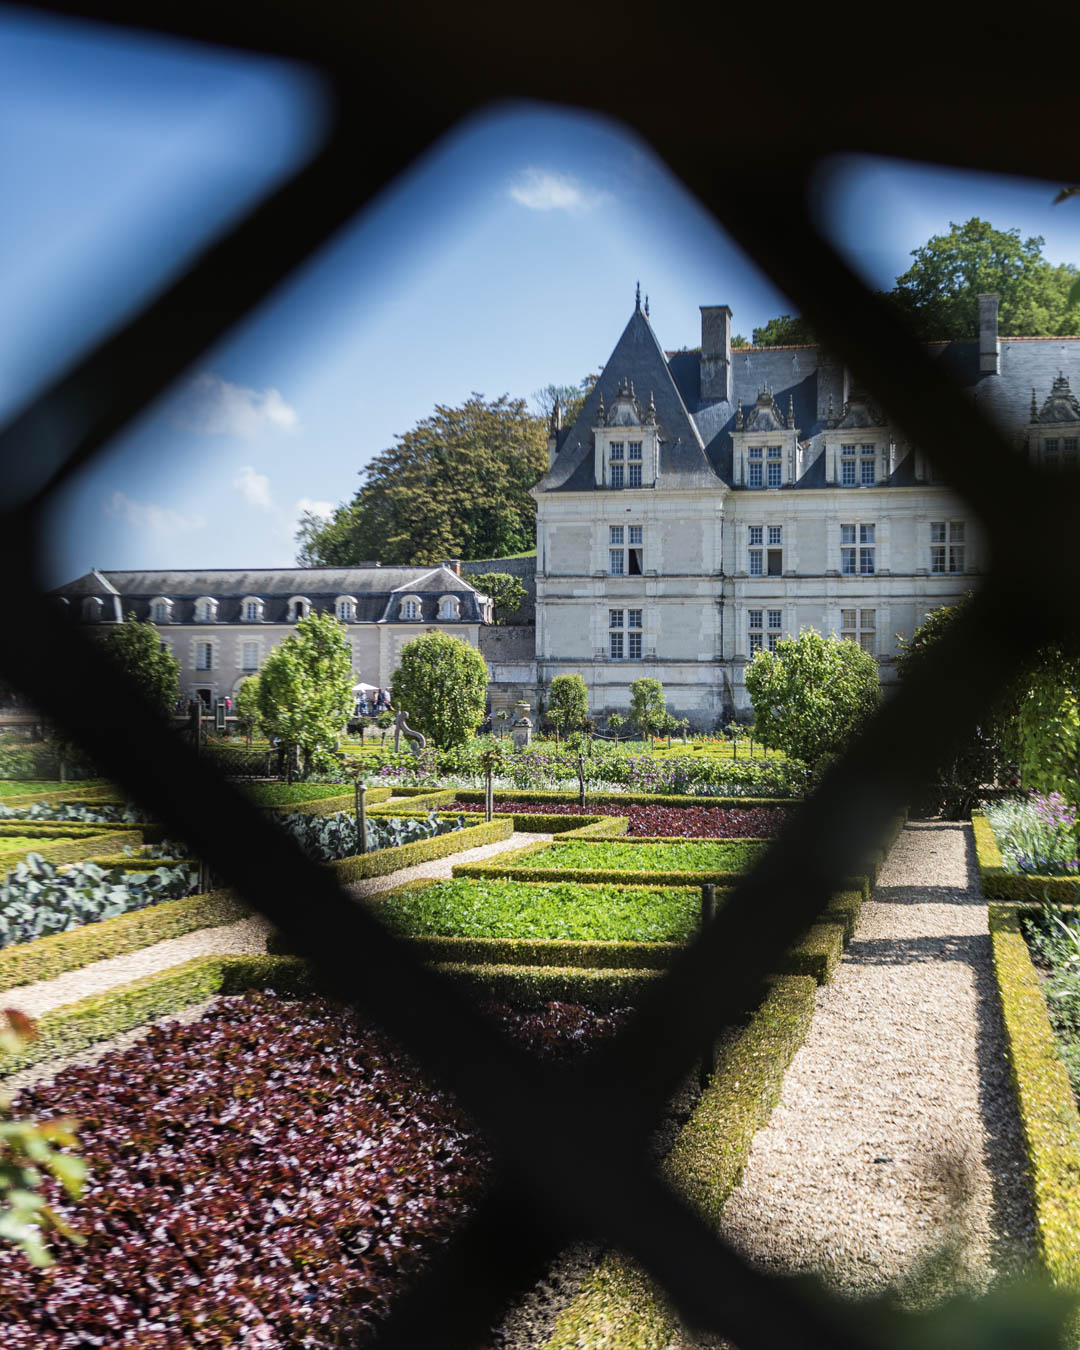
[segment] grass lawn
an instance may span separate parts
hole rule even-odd
[[[66,790],[76,793],[82,789],[104,783],[105,779],[90,779],[62,782],[58,780],[32,780],[0,779],[0,799],[5,797],[30,795],[36,792],[46,792]]]
[[[429,887],[371,902],[374,914],[400,935],[546,940],[680,942],[689,939],[700,923],[700,892],[695,888],[651,888],[567,883],[532,883],[464,879],[444,881]]]

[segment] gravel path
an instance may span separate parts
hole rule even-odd
[[[1010,1086],[992,970],[985,901],[979,893],[970,826],[933,821],[909,825],[898,839],[835,980],[819,990],[813,1025],[785,1078],[780,1104],[754,1142],[744,1176],[724,1211],[724,1234],[759,1266],[792,1273],[815,1272],[846,1296],[866,1296],[892,1287],[908,1305],[922,1306],[946,1288],[978,1291],[1025,1268],[1032,1250],[1032,1222],[1020,1131]]]
[[[0,1006],[16,1008],[35,1018],[55,1008],[182,963],[197,956],[258,954],[265,952],[269,923],[258,915],[235,923],[202,929],[120,956],[99,961],[55,978],[0,992]],[[454,864],[477,861],[525,844],[553,838],[550,834],[515,833],[508,839],[458,853],[352,885],[349,891],[358,896],[370,895],[422,877],[450,877]]]

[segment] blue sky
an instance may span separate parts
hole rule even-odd
[[[295,516],[304,506],[322,511],[353,494],[362,465],[440,403],[458,404],[474,391],[527,397],[547,382],[573,383],[605,360],[632,310],[635,281],[650,295],[652,322],[666,348],[697,345],[700,304],[729,303],[741,334],[790,307],[639,140],[624,129],[584,114],[516,104],[462,126],[184,377],[175,390],[65,491],[51,515],[48,580],[54,584],[99,568],[281,566],[293,561]],[[316,80],[283,64],[116,34],[0,8],[0,342],[0,418],[169,279],[208,240],[311,153],[325,129],[325,108]],[[836,162],[822,179],[820,211],[837,240],[874,286],[890,286],[919,243],[973,214],[1044,237],[1052,261],[1080,261],[1080,202],[1050,206],[1056,186],[866,159]]]

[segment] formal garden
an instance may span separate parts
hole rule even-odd
[[[497,1163],[474,1123],[377,1028],[327,997],[314,970],[160,822],[91,770],[76,779],[66,750],[64,778],[9,775],[0,786],[0,987],[10,1008],[0,1045],[13,1098],[5,1109],[5,1162],[21,1179],[0,1198],[0,1329],[14,1350],[85,1345],[335,1347],[370,1337],[400,1293],[477,1207]],[[755,756],[745,740],[651,741],[603,740],[567,716],[551,738],[513,749],[504,735],[479,735],[485,679],[462,651],[440,647],[395,683],[394,695],[429,744],[412,750],[345,735],[349,704],[296,657],[280,679],[312,715],[281,714],[259,689],[260,734],[285,738],[303,767],[294,781],[237,780],[237,790],[416,956],[466,995],[527,1053],[566,1062],[604,1046],[796,816],[801,802],[877,700],[854,646],[812,637],[756,661]],[[1017,1122],[1012,1170],[1032,1209],[1021,1262],[1079,1290],[1080,1116],[1080,921],[1077,917],[1077,791],[1038,774],[1030,744],[984,727],[985,741],[944,767],[933,816],[893,827],[779,958],[758,997],[673,1096],[650,1146],[658,1168],[712,1226],[736,1233],[781,1173],[758,1154],[795,1155],[812,1138],[819,1106],[799,1116],[801,1095],[838,1077],[845,1122],[875,1071],[859,1059],[924,1015],[908,1011],[866,1045],[837,1046],[817,989],[854,987],[855,1019],[873,1019],[872,992],[853,983],[886,969],[895,998],[914,999],[928,965],[865,959],[898,885],[921,905],[953,886],[938,914],[945,951],[981,939],[1009,1074],[995,1089]],[[526,1337],[513,1314],[492,1333],[492,1347],[666,1347],[681,1335],[666,1305],[618,1254],[592,1248],[549,1278]],[[913,882],[903,860],[936,848],[944,830],[961,862],[968,834],[974,843],[970,881],[949,880],[928,856]],[[938,1043],[963,1004],[936,992],[928,1044]],[[820,708],[805,699],[807,662],[833,671]],[[977,915],[970,939],[950,935],[959,910]],[[914,1304],[928,1307],[944,1290],[923,1281]],[[324,633],[320,662],[342,664]],[[894,1163],[882,1144],[870,1168]],[[655,711],[661,689],[640,694]]]

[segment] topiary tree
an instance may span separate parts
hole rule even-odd
[[[444,633],[429,632],[407,643],[401,651],[400,663],[392,678],[391,687],[394,706],[408,712],[410,725],[420,731],[441,749],[467,743],[484,719],[488,676],[486,664],[477,650],[463,640]]]
[[[557,733],[566,733],[578,730],[584,725],[588,715],[588,698],[586,685],[581,676],[572,673],[554,677],[548,688],[547,719],[555,726]]]
[[[354,709],[352,659],[345,626],[330,613],[311,613],[298,622],[295,631],[269,653],[258,679],[258,715],[265,733],[278,739],[290,759],[295,749],[301,752],[304,772],[331,766],[330,754],[336,746]]]
[[[758,651],[746,671],[745,683],[754,708],[756,733],[763,747],[780,750],[813,766],[824,755],[838,752],[867,715],[873,711],[880,699],[880,684],[876,660],[854,642],[824,636],[813,629],[803,629],[797,638],[780,640],[774,652]]]
[[[609,714],[606,720],[607,727],[611,732],[617,746],[620,733],[625,724],[626,720],[621,714],[614,712]]]
[[[157,628],[152,623],[139,621],[130,614],[123,624],[101,628],[97,636],[101,649],[118,670],[138,686],[145,700],[164,717],[172,714],[178,700],[180,664],[163,643]]]
[[[667,715],[666,703],[661,681],[655,678],[643,677],[630,683],[630,697],[629,719],[638,731],[640,736],[646,740],[660,731],[666,724]]]

